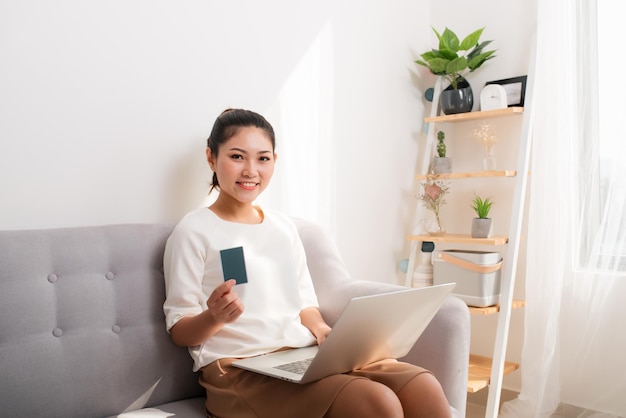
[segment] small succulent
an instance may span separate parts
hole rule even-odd
[[[445,158],[446,156],[446,146],[444,141],[445,139],[445,133],[442,131],[438,131],[437,136],[438,143],[437,146],[437,152],[439,157],[441,158]]]
[[[480,196],[476,196],[472,201],[472,205],[471,206],[479,218],[484,219],[488,218],[489,213],[492,206],[493,202],[490,197],[483,200]]]

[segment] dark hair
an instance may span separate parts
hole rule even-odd
[[[209,137],[207,141],[207,146],[215,159],[217,157],[219,148],[222,144],[226,142],[238,132],[240,128],[249,127],[254,127],[262,129],[267,133],[272,145],[272,150],[275,150],[275,134],[272,126],[264,117],[257,113],[252,111],[241,109],[226,109],[216,119]],[[216,173],[213,173],[211,187],[209,193],[216,188],[220,188]]]

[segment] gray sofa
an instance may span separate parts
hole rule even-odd
[[[162,259],[165,242],[172,228],[168,225],[152,224],[148,225],[117,225],[41,230],[0,231],[0,416],[13,417],[158,417],[204,417],[203,395],[186,349],[174,345],[165,330],[162,306],[164,298]],[[431,369],[441,382],[451,405],[464,417],[469,351],[469,316],[466,305],[450,296],[405,360]],[[398,286],[352,279],[346,270],[331,239],[319,226],[296,219],[307,254],[308,261],[324,316],[332,325],[350,297],[392,291]]]

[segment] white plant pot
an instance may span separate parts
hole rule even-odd
[[[448,157],[435,157],[433,160],[433,170],[436,174],[451,173],[452,169],[451,165],[451,159]]]
[[[471,233],[472,238],[489,238],[492,234],[493,223],[491,218],[473,218],[472,222],[472,226]]]

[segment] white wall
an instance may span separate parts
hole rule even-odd
[[[1,38],[0,97],[0,155],[2,202],[0,216],[1,228],[35,228],[123,222],[173,221],[202,201],[209,177],[204,159],[204,143],[216,115],[227,106],[241,106],[265,112],[302,54],[331,13],[325,2],[298,7],[285,0],[265,6],[253,1],[232,2],[104,1],[85,2],[72,0],[54,2],[36,1],[2,2],[0,13]]]
[[[410,1],[293,2],[288,0],[219,2],[191,1],[55,1],[29,0],[0,3],[0,134],[0,229],[41,228],[110,223],[176,221],[185,213],[203,203],[210,177],[204,158],[204,145],[215,116],[227,106],[246,107],[274,117],[280,92],[305,53],[324,28],[330,27],[330,52],[333,77],[331,143],[328,155],[336,177],[330,186],[335,202],[333,218],[323,220],[333,229],[347,262],[356,277],[396,282],[396,264],[404,250],[404,228],[412,202],[417,143],[423,107],[413,75],[416,51],[425,47],[429,22],[428,6]],[[279,154],[283,145],[298,138],[279,138]]]
[[[447,25],[462,35],[485,25],[484,39],[493,39],[498,56],[469,78],[478,94],[485,81],[525,74],[534,15],[534,4],[521,0],[500,1],[492,0],[434,2],[357,0],[304,2],[286,0],[225,2],[145,0],[120,1],[28,0],[0,2],[0,229],[44,228],[94,224],[145,222],[175,222],[186,212],[204,203],[210,173],[204,159],[205,140],[216,115],[226,107],[245,107],[264,113],[281,130],[286,109],[281,94],[306,53],[323,33],[322,52],[330,69],[330,81],[324,84],[328,129],[320,134],[329,146],[318,157],[322,173],[332,177],[322,210],[330,214],[318,218],[332,229],[351,273],[361,279],[399,282],[397,262],[408,255],[407,232],[412,228],[417,187],[413,179],[421,161],[419,150],[425,139],[421,121],[430,108],[421,94],[435,79],[412,61],[436,42],[430,26],[441,29]],[[303,138],[288,135],[279,139],[279,153]]]

